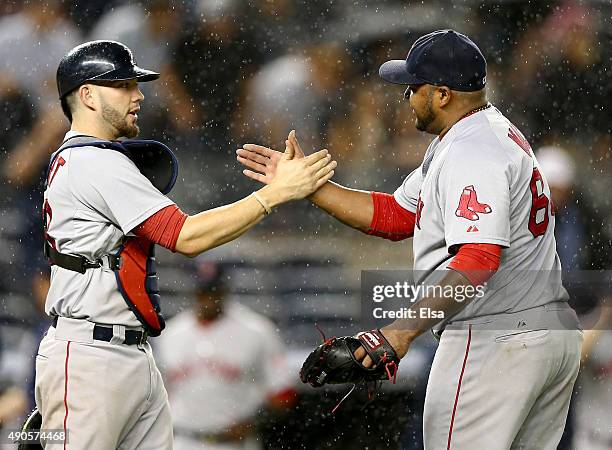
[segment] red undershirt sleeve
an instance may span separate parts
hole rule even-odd
[[[501,259],[502,247],[495,244],[463,244],[448,266],[449,268],[461,273],[475,286],[481,285],[490,279],[499,268]]]
[[[395,199],[393,195],[385,193],[375,192],[371,192],[374,206],[374,211],[371,224],[365,234],[372,235],[393,241],[399,241],[413,236],[416,216],[415,214],[403,208]]]
[[[179,234],[188,216],[187,214],[183,213],[177,205],[171,205],[162,209],[145,220],[133,230],[133,233],[140,237],[145,237],[151,241],[164,247],[174,252]]]

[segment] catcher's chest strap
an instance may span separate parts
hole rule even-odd
[[[44,249],[45,256],[49,261],[51,265],[56,265],[65,269],[77,272],[84,274],[87,269],[104,267],[113,270],[119,270],[121,266],[121,259],[119,256],[108,254],[101,257],[94,261],[89,260],[83,256],[79,255],[72,255],[58,252],[57,250],[50,246],[48,242],[45,242]]]
[[[125,329],[123,333],[124,335],[122,344],[127,345],[141,345],[147,342],[148,332],[144,331]],[[114,327],[97,324],[94,324],[92,335],[93,339],[108,342],[113,342],[113,338],[115,335]],[[63,318],[61,324],[59,316],[55,316],[51,325],[58,330],[58,322],[60,328],[65,332],[70,332],[71,326],[71,322],[66,322]]]

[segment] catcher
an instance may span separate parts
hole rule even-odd
[[[50,286],[45,309],[53,322],[40,344],[36,360],[35,396],[42,429],[63,430],[68,436],[63,448],[76,449],[128,448],[172,449],[172,424],[166,390],[147,337],[160,335],[166,325],[161,311],[154,248],[159,245],[186,256],[193,256],[237,238],[263,219],[276,205],[307,196],[332,176],[335,164],[324,151],[298,161],[287,155],[275,182],[237,202],[188,216],[167,195],[177,179],[177,160],[168,147],[156,141],[133,140],[139,134],[138,115],[144,98],[138,83],[157,80],[159,73],[136,66],[132,52],[120,42],[103,40],[87,42],[76,47],[62,57],[57,72],[58,91],[62,107],[72,126],[60,147],[51,157],[44,193],[45,255],[52,266]],[[35,413],[29,423],[37,425]]]

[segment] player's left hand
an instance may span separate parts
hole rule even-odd
[[[380,329],[381,332],[395,351],[399,359],[403,358],[407,352],[412,341],[411,333],[408,333],[404,330],[390,329],[388,326]],[[372,367],[373,363],[372,359],[367,354],[364,348],[360,347],[355,351],[354,356],[364,367],[368,368]]]
[[[263,146],[254,144],[244,144],[243,148],[237,150],[237,160],[249,169],[243,170],[243,174],[248,177],[264,184],[269,184],[275,177],[278,164],[285,153]],[[286,147],[291,149],[292,158],[298,159],[306,157],[297,139],[295,129],[289,133],[288,139],[285,141]]]

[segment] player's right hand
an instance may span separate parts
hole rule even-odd
[[[333,177],[337,162],[332,160],[327,150],[321,150],[306,157],[298,158],[294,158],[294,149],[292,145],[288,145],[286,150],[278,160],[276,166],[275,173],[268,186],[277,190],[282,202],[305,198],[313,193],[329,180]]]
[[[250,178],[265,184],[270,184],[274,178],[276,173],[278,163],[285,153],[262,146],[254,144],[244,144],[243,148],[237,150],[237,160],[249,169],[243,170],[243,174]],[[305,157],[296,136],[295,130],[292,130],[289,134],[288,138],[285,142],[286,146],[286,151],[292,152],[292,158],[299,159]]]

